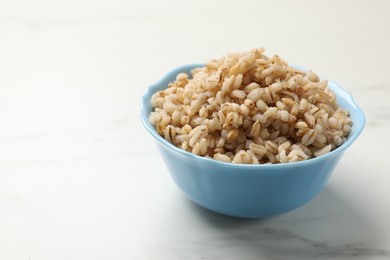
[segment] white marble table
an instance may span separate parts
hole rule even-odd
[[[135,1],[123,0],[99,1],[85,0],[59,1],[0,0],[0,260],[123,259],[353,259],[390,259],[390,161],[388,157],[390,122],[390,60],[389,1],[220,1]],[[269,54],[277,53],[290,62],[312,69],[322,76],[337,82],[350,91],[366,113],[367,125],[362,135],[345,155],[323,191],[308,204],[288,214],[261,220],[235,219],[212,213],[193,204],[173,185],[152,140],[142,128],[139,118],[139,99],[146,87],[172,68],[187,63],[203,62],[229,51],[241,51],[264,46]]]

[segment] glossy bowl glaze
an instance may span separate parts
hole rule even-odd
[[[141,117],[143,125],[156,141],[158,148],[172,178],[178,187],[193,201],[203,207],[218,213],[237,217],[256,218],[271,216],[287,212],[297,208],[308,202],[321,191],[345,151],[356,139],[364,128],[365,120],[364,114],[354,101],[351,95],[333,82],[329,82],[329,87],[336,95],[338,105],[350,111],[350,116],[353,122],[351,133],[344,144],[331,152],[319,157],[303,161],[284,164],[248,165],[225,163],[192,154],[174,146],[160,136],[148,119],[151,111],[151,97],[155,92],[166,88],[169,82],[174,81],[177,74],[183,72],[189,73],[193,68],[203,66],[202,64],[195,64],[180,67],[173,70],[155,84],[151,85],[143,96],[141,102]]]

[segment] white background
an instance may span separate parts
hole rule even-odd
[[[0,260],[93,259],[347,259],[355,257],[362,259],[390,259],[390,201],[389,178],[390,84],[389,74],[390,64],[390,1],[251,1],[247,0],[233,1],[132,1],[126,0],[96,1],[88,0],[56,1],[0,0]],[[174,67],[190,63],[204,62],[230,51],[245,51],[257,47],[265,47],[268,55],[278,54],[290,62],[313,70],[321,76],[337,82],[351,93],[366,113],[367,123],[364,132],[345,155],[323,191],[307,205],[287,214],[264,220],[242,220],[221,216],[200,208],[188,200],[173,184],[155,147],[152,139],[141,126],[139,116],[139,100],[145,89]]]

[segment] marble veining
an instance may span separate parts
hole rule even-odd
[[[313,258],[318,257],[349,257],[358,256],[362,257],[367,256],[390,256],[390,251],[386,250],[373,248],[363,244],[364,243],[359,243],[332,245],[326,242],[316,241],[293,234],[290,230],[265,228],[261,230],[254,230],[253,233],[248,233],[236,237],[235,239],[246,241],[256,241],[255,246],[267,251],[271,254],[277,256],[282,256],[289,257],[287,256],[302,257],[311,257]]]
[[[362,259],[377,260],[390,259],[390,182],[388,153],[390,124],[390,81],[387,71],[390,65],[390,36],[388,32],[390,3],[386,1],[326,1],[316,2],[305,0],[292,3],[285,0],[267,1],[244,0],[223,2],[202,0],[182,2],[177,0],[167,1],[94,1],[88,0],[50,1],[5,0],[0,3],[0,259],[32,260],[179,259],[257,259]],[[175,187],[151,138],[141,125],[139,114],[140,97],[148,85],[156,81],[169,70],[183,64],[202,62],[230,51],[239,51],[262,46],[271,54],[278,53],[292,63],[301,65],[333,80],[350,92],[367,117],[367,124],[361,136],[345,154],[323,191],[306,205],[290,213],[265,219],[251,220],[231,218],[210,212],[193,204]]]
[[[290,231],[285,229],[264,228],[256,229],[244,229],[239,232],[226,234],[224,237],[216,237],[205,240],[194,240],[190,239],[186,240],[181,243],[172,243],[156,250],[161,256],[168,253],[165,251],[180,252],[180,257],[191,258],[195,251],[201,253],[204,259],[222,259],[229,258],[229,254],[233,254],[241,248],[245,250],[248,259],[255,259],[254,256],[265,257],[269,259],[341,259],[358,257],[361,259],[368,259],[374,257],[378,257],[381,259],[386,259],[390,257],[390,252],[389,250],[372,247],[360,242],[347,244],[313,240],[305,237],[299,236]]]

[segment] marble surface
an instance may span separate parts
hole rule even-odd
[[[120,0],[102,1],[82,0],[58,1],[0,0],[0,259],[8,260],[83,259],[350,259],[390,259],[390,163],[388,156],[390,121],[390,80],[388,73],[390,66],[390,30],[389,1],[280,1],[219,1],[144,1]],[[322,192],[308,204],[290,213],[268,219],[250,220],[230,218],[207,211],[191,203],[173,184],[151,138],[142,127],[139,118],[139,98],[148,85],[156,81],[173,67],[188,63],[203,62],[229,51],[241,51],[264,46],[270,55],[276,53],[291,62],[312,69],[322,76],[335,81],[351,92],[367,115],[367,125],[362,135],[347,152]]]

